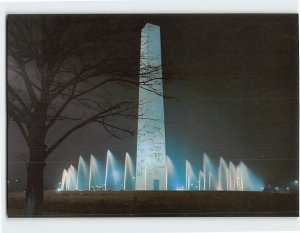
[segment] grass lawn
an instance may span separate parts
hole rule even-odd
[[[78,217],[101,216],[207,216],[299,216],[298,211],[298,194],[286,194],[259,192],[246,192],[198,191],[191,191],[187,192],[181,191],[59,191],[45,191],[42,217],[78,216]],[[8,217],[23,217],[25,192],[8,193]]]

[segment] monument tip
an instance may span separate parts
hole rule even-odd
[[[144,27],[144,28],[153,27],[161,27],[155,24],[150,23],[146,23]]]

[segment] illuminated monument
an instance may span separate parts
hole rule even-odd
[[[139,99],[139,113],[137,139],[137,149],[136,170],[134,170],[133,161],[128,153],[124,153],[124,161],[119,164],[111,150],[107,150],[105,168],[100,161],[94,155],[90,155],[90,163],[80,155],[77,166],[71,165],[63,170],[59,190],[66,190],[68,191],[77,190],[156,190],[217,191],[262,191],[264,187],[263,181],[252,172],[242,160],[237,164],[231,161],[227,162],[221,157],[219,159],[219,166],[215,165],[213,160],[204,152],[203,156],[195,154],[202,159],[202,164],[197,167],[187,159],[181,164],[174,165],[171,158],[166,156],[164,112],[161,60],[160,27],[152,24],[146,24],[142,30],[141,41],[140,76]],[[177,176],[177,170],[185,169],[185,182],[180,181]]]
[[[141,34],[140,82],[139,93],[139,114],[137,138],[137,149],[136,172],[136,190],[166,190],[166,174],[167,168],[165,138],[164,112],[163,93],[163,88],[161,62],[160,27],[149,23],[143,27]]]

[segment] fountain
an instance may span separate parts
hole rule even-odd
[[[218,171],[218,184],[217,189],[220,190],[228,190],[228,181],[229,177],[228,173],[228,169],[227,165],[225,161],[222,157],[220,157]]]
[[[120,165],[110,150],[108,150],[107,153],[106,163],[105,174],[105,182],[104,186],[105,190],[120,190],[124,188],[124,184],[120,182],[122,182],[122,177],[121,177],[123,173],[122,169]]]
[[[61,190],[76,190],[77,178],[77,172],[74,166],[72,165],[70,165],[67,171],[65,168],[63,171],[61,183]]]
[[[64,169],[62,173],[61,184],[61,190],[66,190],[70,191],[77,190],[91,190],[102,189],[102,185],[104,181],[104,190],[135,190],[135,170],[133,161],[129,153],[126,153],[123,165],[118,162],[112,152],[108,149],[106,159],[105,168],[101,169],[99,160],[93,155],[90,156],[89,168],[83,157],[79,156],[78,166],[77,170],[73,165],[69,165],[68,169]],[[223,157],[219,157],[219,163],[217,168],[207,154],[203,153],[202,165],[197,177],[189,160],[185,160],[185,190],[190,191],[194,190],[203,191],[261,191],[264,186],[262,182],[242,161],[235,165],[232,161],[226,162]],[[181,190],[184,185],[178,183],[177,170],[170,157],[167,156],[166,183],[166,190]]]
[[[101,186],[101,182],[100,165],[98,159],[97,161],[94,155],[91,155],[90,158],[89,176],[89,190],[99,188]]]
[[[203,158],[202,172],[201,170],[199,174],[203,174],[199,178],[200,181],[202,176],[203,179],[203,190],[215,190],[217,189],[216,184],[216,175],[217,173],[214,165],[212,161],[211,161],[206,153],[204,153]],[[200,189],[201,191],[201,188]]]
[[[89,179],[89,172],[88,167],[85,160],[84,160],[82,156],[80,156],[79,159],[77,173],[77,179],[76,190],[88,190],[89,188],[89,183],[87,182]]]
[[[167,157],[167,161],[166,178],[166,190],[172,190],[176,188],[174,188],[172,183],[170,183],[171,178],[176,179],[176,175],[177,176],[175,167],[172,161],[169,157],[168,155]]]
[[[186,190],[190,190],[192,185],[193,186],[195,185],[192,183],[191,183],[195,178],[195,174],[193,169],[189,161],[187,159],[185,164],[186,170]],[[193,187],[191,188],[193,189]]]
[[[236,167],[231,160],[228,165],[227,165],[224,159],[220,156],[218,169],[216,170],[214,165],[207,155],[208,154],[203,154],[203,171],[200,170],[199,175],[199,190],[204,190],[237,191],[261,191],[264,186],[262,182],[259,178],[255,176],[253,172],[251,172],[249,168],[241,161]],[[203,184],[203,188],[201,185],[201,180]]]
[[[66,169],[64,169],[62,174],[61,185],[60,189],[63,190],[67,190],[68,177],[68,173]]]
[[[124,191],[127,190],[134,190],[134,182],[133,182],[135,178],[134,176],[135,170],[134,172],[134,167],[133,162],[129,153],[126,153],[125,157],[124,174]]]

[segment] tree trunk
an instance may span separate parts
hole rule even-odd
[[[45,104],[46,101],[36,103],[34,109],[34,113],[31,114],[31,118],[29,124],[29,148],[30,156],[28,165],[27,170],[27,184],[26,188],[25,209],[25,216],[37,216],[41,214],[43,199],[44,179],[43,174],[45,165],[46,153],[45,137],[46,133],[45,127],[46,123],[47,104]]]
[[[43,149],[38,150],[36,149],[32,149],[34,150],[30,150],[30,158],[27,169],[27,184],[26,188],[25,211],[25,216],[37,216],[41,214],[43,199],[44,180],[43,173],[45,165],[44,160],[45,150]]]

